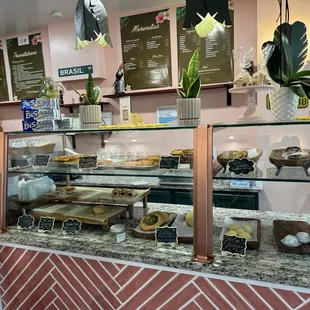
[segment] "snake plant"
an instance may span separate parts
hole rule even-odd
[[[177,91],[179,95],[182,99],[191,98],[198,98],[200,92],[201,86],[201,80],[199,74],[199,55],[198,51],[195,51],[189,63],[187,72],[184,68],[182,71],[182,76],[181,85],[182,89],[177,89]]]
[[[306,96],[310,98],[310,70],[300,71],[306,62],[308,51],[307,29],[304,23],[300,22],[295,22],[294,24],[284,23],[279,26],[275,31],[273,41],[265,42],[262,47],[262,51],[266,66],[271,79],[282,87],[289,87],[294,93],[300,97]]]
[[[88,73],[88,78],[87,82],[85,86],[86,94],[81,94],[73,87],[74,90],[80,97],[86,105],[96,105],[100,103],[101,101],[102,96],[101,91],[99,86],[94,87],[94,83],[93,78],[91,72]]]

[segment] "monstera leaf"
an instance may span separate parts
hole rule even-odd
[[[283,23],[276,29],[275,34],[281,32],[286,36],[289,42],[291,49],[291,55],[293,64],[292,73],[293,75],[297,73],[303,67],[307,57],[308,52],[308,48],[307,29],[305,24],[299,21],[292,24]]]

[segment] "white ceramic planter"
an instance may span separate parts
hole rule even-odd
[[[101,107],[100,105],[82,105],[79,107],[80,115],[80,120],[82,128],[94,128],[99,126],[102,124]]]
[[[299,98],[290,88],[286,87],[281,87],[270,92],[270,101],[273,118],[276,121],[294,121],[296,118],[297,110],[298,106]]]
[[[200,123],[201,109],[201,99],[199,98],[188,98],[186,99],[178,99],[177,102],[177,109],[178,121],[179,125],[199,125]]]

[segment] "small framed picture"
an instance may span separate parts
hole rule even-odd
[[[112,125],[112,112],[102,112],[102,121],[103,121],[105,125]]]
[[[157,109],[157,123],[162,124],[167,124],[173,122],[177,120],[177,109],[176,105],[173,105],[169,106],[158,106]]]

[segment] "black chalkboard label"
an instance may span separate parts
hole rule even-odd
[[[78,233],[81,230],[82,222],[74,218],[70,218],[62,223],[62,231],[64,235],[69,234],[73,235]]]
[[[34,221],[35,221],[34,217],[33,217],[29,214],[24,214],[18,218],[17,227],[19,229],[31,230],[34,225]]]
[[[237,175],[246,175],[254,171],[254,161],[250,160],[246,159],[248,158],[243,158],[241,159],[235,159],[231,161],[230,160],[228,164],[229,166],[229,171],[232,172]]]
[[[44,166],[48,166],[48,164],[50,160],[50,155],[46,155],[42,154],[43,155],[36,155],[35,158],[33,166],[43,167]]]
[[[164,227],[157,227],[155,231],[155,242],[158,243],[163,243],[167,244],[168,243],[177,244],[178,242],[178,228],[176,227],[170,227],[166,226]]]
[[[41,216],[38,225],[38,231],[41,232],[52,232],[54,226],[55,220],[55,218],[51,217],[45,217]]]
[[[98,167],[97,156],[81,156],[83,157],[79,157],[79,168],[82,169],[96,169]]]
[[[231,236],[223,235],[223,237],[221,249],[222,252],[229,252],[229,253],[238,255],[245,256],[247,245],[247,239],[234,236]]]
[[[162,170],[176,170],[179,168],[180,160],[180,156],[161,156],[160,160],[159,169]]]

